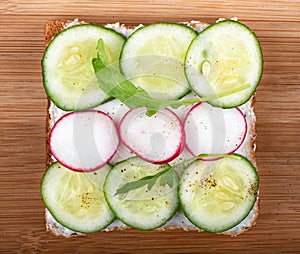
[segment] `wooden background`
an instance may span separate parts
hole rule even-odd
[[[46,1],[28,0],[0,0],[0,198],[0,252],[36,253],[45,252],[53,253],[146,252],[171,253],[227,252],[248,253],[300,253],[300,111],[300,2],[283,0],[245,0],[204,1],[198,0],[180,1],[161,0],[143,1],[78,1],[50,0]],[[118,21],[129,24],[148,23],[159,21],[185,21],[194,19],[213,23],[219,17],[230,18],[235,16],[249,26],[257,33],[263,48],[265,65],[263,78],[258,90],[256,107],[258,136],[257,145],[257,157],[260,177],[261,209],[256,226],[237,238],[177,230],[169,232],[142,232],[133,230],[121,232],[99,233],[85,237],[69,239],[57,238],[45,232],[44,209],[39,190],[41,178],[45,169],[45,133],[46,99],[42,84],[40,63],[44,48],[44,24],[51,19],[72,19],[77,17],[88,22],[93,22],[101,24]]]

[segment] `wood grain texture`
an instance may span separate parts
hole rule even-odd
[[[242,0],[232,1],[193,1],[142,1],[77,1],[0,0],[0,166],[0,253],[130,253],[134,252],[187,253],[209,252],[214,253],[228,252],[247,253],[300,253],[300,102],[300,2],[283,0],[247,1]],[[45,167],[45,122],[47,102],[42,83],[40,63],[44,49],[44,26],[47,21],[53,19],[72,19],[77,17],[88,22],[101,24],[118,21],[129,24],[150,23],[157,21],[185,21],[193,19],[209,22],[213,22],[220,17],[230,18],[236,16],[256,32],[262,44],[265,63],[263,79],[258,90],[256,107],[258,136],[257,143],[257,158],[260,178],[261,210],[256,226],[237,238],[177,230],[166,232],[144,232],[133,230],[118,232],[102,233],[70,239],[57,238],[45,232],[44,207],[39,191],[40,183]]]

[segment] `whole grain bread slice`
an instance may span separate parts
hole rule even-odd
[[[250,101],[240,107],[246,116],[249,127],[247,137],[244,143],[246,143],[245,151],[245,155],[256,167],[256,159],[255,155],[256,143],[256,120],[254,112],[255,98],[255,93]],[[87,23],[76,19],[71,21],[59,20],[53,20],[48,22],[45,27],[45,45],[48,46],[52,39],[60,32],[68,27],[80,24]],[[259,206],[259,198],[258,198],[252,210],[249,214],[240,224],[229,230],[222,233],[220,233],[225,235],[236,236],[246,231],[250,228],[255,225],[258,214]],[[46,167],[49,167],[53,160],[48,141],[51,128],[56,120],[57,116],[53,114],[53,110],[59,111],[59,115],[66,113],[59,109],[48,99],[46,122],[46,135],[47,139],[46,148],[47,153],[46,160]],[[46,229],[57,236],[71,237],[74,236],[83,235],[83,234],[67,229],[55,220],[49,211],[45,208]],[[190,223],[184,216],[182,212],[178,211],[172,220],[162,227],[157,230],[163,230],[163,231],[175,229],[182,229],[186,231],[194,230],[201,231]],[[124,35],[127,36],[142,25],[132,26],[134,25],[126,25],[118,23],[108,24],[104,26],[111,28]],[[188,22],[180,22],[193,28],[197,31],[201,31],[209,25],[208,23],[197,21],[192,21]],[[118,221],[116,221],[102,231],[123,230],[129,230],[130,228]]]

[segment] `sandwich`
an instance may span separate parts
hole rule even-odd
[[[103,231],[121,230],[133,228],[144,230],[164,230],[181,229],[187,231],[194,230],[236,236],[246,231],[255,224],[259,209],[258,178],[255,155],[256,142],[255,91],[261,77],[263,64],[261,50],[256,36],[249,28],[235,20],[220,20],[213,25],[197,21],[184,22],[179,24],[161,22],[149,25],[129,26],[117,23],[100,26],[76,20],[72,21],[50,21],[46,24],[45,35],[46,48],[42,63],[44,87],[48,97],[47,120],[47,169],[42,181],[41,191],[45,206],[46,229],[57,236],[69,237]]]

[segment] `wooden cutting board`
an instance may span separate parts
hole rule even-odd
[[[191,0],[187,1],[153,0],[148,2],[142,1],[75,1],[0,0],[0,198],[0,252],[37,253],[43,252],[56,253],[103,253],[147,252],[170,253],[230,252],[245,253],[251,252],[260,253],[300,253],[300,137],[299,133],[300,115],[300,2],[283,0],[249,1],[243,0],[211,1]],[[45,169],[46,150],[45,145],[46,96],[43,89],[40,63],[44,49],[44,26],[47,21],[53,19],[72,19],[77,17],[88,22],[102,24],[119,21],[127,24],[152,23],[158,21],[186,21],[194,19],[212,23],[219,17],[230,18],[235,16],[257,33],[262,45],[265,63],[263,78],[258,90],[256,107],[258,136],[257,143],[257,157],[260,179],[261,207],[257,225],[247,232],[237,238],[178,230],[166,232],[144,232],[133,230],[97,234],[69,239],[55,237],[45,231],[44,208],[39,191],[41,178]]]

